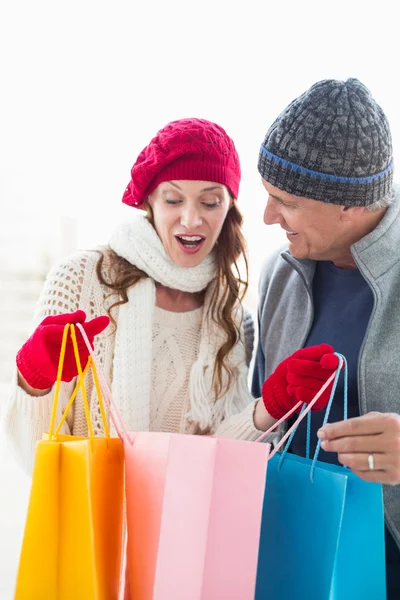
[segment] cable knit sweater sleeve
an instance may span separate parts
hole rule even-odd
[[[264,432],[257,429],[254,424],[254,413],[258,399],[249,403],[245,410],[224,420],[213,432],[214,436],[251,441],[255,441]],[[253,319],[250,313],[245,308],[243,323],[244,341],[246,353],[246,360],[248,366],[250,364],[254,347],[255,328]],[[280,435],[278,432],[271,434],[265,438],[264,442],[274,443]]]
[[[88,319],[106,313],[107,303],[113,300],[105,298],[109,291],[99,284],[96,272],[97,252],[77,252],[70,257],[56,265],[47,276],[34,319],[34,328],[45,316],[75,311],[80,308],[85,311]],[[27,472],[32,471],[36,444],[48,430],[54,396],[52,389],[48,395],[37,397],[31,396],[18,386],[17,371],[15,371],[10,398],[4,408],[4,425],[11,448],[18,461]],[[254,440],[262,433],[254,427],[253,417],[256,400],[249,403],[245,410],[225,420],[213,433],[218,436],[249,440]],[[96,337],[95,352],[99,365],[109,383],[111,378],[115,336],[111,335],[109,327],[103,333]],[[78,394],[73,406],[61,431],[63,433],[83,436],[87,436],[87,425],[80,392]],[[91,403],[92,421],[96,435],[102,435],[103,431],[96,400],[92,377],[89,372],[85,379],[86,391]],[[245,311],[242,330],[246,352],[246,363],[250,363],[254,342],[254,324],[250,313]],[[61,385],[57,415],[59,420],[75,386],[75,380]]]
[[[95,298],[91,298],[85,290],[91,289],[90,280],[94,275],[98,253],[77,253],[53,267],[47,277],[38,303],[34,321],[33,330],[46,316],[75,311],[79,309],[85,310],[88,320],[100,312],[99,301]],[[11,387],[11,395],[4,408],[4,421],[3,426],[12,451],[17,460],[27,472],[31,472],[34,458],[36,444],[48,430],[54,395],[54,385],[49,394],[41,396],[31,396],[18,386],[18,374],[16,368]],[[73,406],[60,432],[66,434],[86,435],[87,428],[86,423],[78,423],[75,415]],[[61,384],[57,414],[58,422],[75,386],[75,379],[71,382]],[[96,351],[102,353],[102,343],[96,340]]]

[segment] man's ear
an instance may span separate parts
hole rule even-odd
[[[341,206],[340,220],[345,221],[351,221],[357,218],[365,211],[365,207],[361,206],[359,207]]]

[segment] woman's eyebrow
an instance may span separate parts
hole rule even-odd
[[[170,184],[180,190],[182,190],[179,186],[171,181],[169,181]]]
[[[222,187],[220,186],[210,186],[212,187],[207,187],[201,190],[203,192],[216,190],[214,189],[222,189]]]
[[[218,185],[214,185],[216,186],[210,186],[202,189],[201,192],[214,191],[212,190],[218,189],[222,189],[222,186]],[[171,181],[168,182],[168,183],[181,191],[182,191],[182,188],[175,183]]]

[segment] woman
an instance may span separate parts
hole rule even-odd
[[[100,251],[78,252],[51,270],[44,287],[37,318],[39,325],[17,355],[17,371],[6,415],[6,425],[16,453],[30,471],[36,442],[48,428],[64,323],[82,323],[91,341],[96,337],[95,351],[101,368],[111,384],[113,397],[129,430],[168,431],[186,433],[210,433],[214,435],[254,440],[299,400],[309,400],[336,367],[325,362],[335,358],[331,347],[323,346],[299,351],[296,358],[284,361],[264,385],[263,401],[253,400],[247,388],[248,366],[253,346],[253,322],[240,304],[247,287],[247,263],[241,216],[237,203],[240,178],[240,164],[233,142],[221,127],[204,119],[184,119],[170,123],[160,130],[138,157],[131,171],[131,180],[123,195],[123,202],[142,211],[116,229],[107,247]],[[72,347],[67,347],[59,413],[63,410],[75,386],[76,370]],[[86,436],[87,428],[82,400],[79,394],[61,432]],[[88,374],[86,382],[95,432],[101,436],[103,430],[91,378]],[[80,354],[83,364],[87,359],[87,351],[81,339]],[[245,276],[240,275],[239,262],[244,262]],[[326,393],[317,407],[327,401]]]

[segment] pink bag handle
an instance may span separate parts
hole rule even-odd
[[[101,391],[109,410],[110,416],[118,436],[123,441],[125,437],[132,446],[133,442],[127,431],[123,420],[112,398],[111,391],[101,370],[85,331],[81,324],[77,322],[76,326],[80,331],[93,362],[94,370],[94,377],[98,376]],[[269,455],[269,460],[275,455],[304,418],[309,412],[320,397],[334,380],[340,368],[340,366],[329,378],[317,393],[304,411],[299,416],[295,422],[285,434]],[[304,402],[299,401],[295,406],[271,427],[257,438],[255,442],[261,442],[283,422],[287,420]],[[119,427],[116,422],[115,415],[119,422]]]
[[[280,449],[294,430],[295,430],[300,423],[309,412],[320,397],[334,380],[340,368],[340,366],[329,378],[314,397],[303,412],[299,416],[295,422],[285,434],[269,455],[270,460]],[[294,407],[270,428],[255,440],[257,442],[262,442],[266,436],[273,432],[282,422],[287,420],[292,414],[302,406],[303,402],[299,401]]]
[[[94,368],[93,372],[94,377],[98,376],[100,388],[104,399],[109,410],[110,417],[119,438],[123,441],[125,436],[132,445],[132,441],[127,431],[123,420],[112,398],[111,392],[103,373],[94,354],[93,350],[83,326],[79,323],[75,325],[79,330],[82,336],[91,357]],[[119,426],[116,421],[116,416],[119,422]]]

